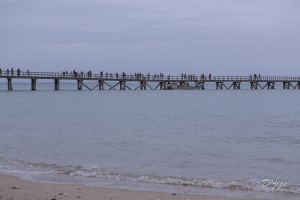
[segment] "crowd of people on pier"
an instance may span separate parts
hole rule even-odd
[[[99,78],[116,79],[129,79],[146,80],[144,79],[151,80],[149,79],[156,80],[162,80],[160,79],[167,80],[165,79],[169,80],[171,79],[171,75],[165,75],[162,73],[157,73],[151,74],[148,72],[147,74],[139,73],[133,73],[135,74],[130,73],[129,75],[124,72],[122,74],[116,73],[110,73],[101,71],[99,74],[94,74],[94,76],[92,76],[92,72],[90,71],[89,71],[86,73],[81,72],[80,74],[76,71],[74,70],[72,73],[73,76],[76,77]],[[201,76],[197,76],[194,74],[183,74],[182,72],[181,76],[180,76],[182,80],[196,81],[199,80],[211,80],[211,75],[210,73],[207,77],[203,74],[199,75]],[[62,73],[65,75],[69,75],[67,71]]]
[[[80,73],[74,70],[72,72],[64,71],[63,72],[63,77],[67,77],[84,78],[97,78],[116,79],[136,79],[140,80],[147,79],[153,79],[158,80],[163,79],[166,77],[162,73],[150,75],[152,74],[148,73],[145,75],[141,73],[127,74],[124,72],[120,74],[118,73],[110,73],[101,71],[98,75],[97,73],[94,74],[93,75],[91,70],[85,73],[82,70]],[[168,77],[170,78],[171,76],[169,75]]]
[[[250,78],[249,76],[250,80],[261,80],[261,75],[260,74],[256,75],[258,74],[252,74],[254,75],[250,74]]]
[[[21,70],[19,68],[16,70],[12,69],[14,68],[8,69],[4,71],[0,68],[0,75],[10,75],[14,76],[15,75],[20,76],[21,74]]]
[[[95,73],[93,74],[91,70],[84,72],[83,71],[79,72],[75,70],[71,71],[63,71],[62,73],[62,77],[65,78],[96,78],[117,79],[127,79],[146,80],[144,79],[151,80],[149,79],[156,80],[169,80],[171,79],[171,75],[167,75],[167,76],[162,73],[156,73],[152,74],[148,73],[146,75],[142,73],[133,73],[135,74],[130,73],[129,75],[124,72],[122,74],[116,73],[110,73],[101,71],[99,74]],[[211,80],[211,75],[210,73],[207,77],[203,74],[199,75],[201,76],[197,76],[194,74],[186,74],[182,73],[180,77],[181,77],[182,80],[187,80],[191,81],[204,80],[208,79]],[[18,67],[17,71],[12,68],[10,70],[8,69],[4,71],[0,68],[0,75],[15,76],[15,75],[20,76],[22,72],[23,77],[24,76],[29,76],[30,74],[29,70],[26,71],[21,71]],[[54,73],[52,74],[56,74],[58,73]],[[253,76],[256,77],[256,75]]]
[[[90,70],[86,72],[81,71],[80,74],[78,71],[74,70],[69,72],[67,71],[63,71],[62,73],[62,77],[67,78],[98,78],[115,79],[119,79],[152,80],[171,80],[173,76],[167,75],[162,74],[164,73],[156,73],[152,74],[148,73],[147,74],[139,73],[133,73],[135,74],[130,73],[129,75],[124,72],[120,74],[118,73],[110,73],[101,71],[99,74],[95,73],[93,74],[91,70]],[[176,79],[182,78],[180,79],[182,80],[189,81],[193,81],[212,80],[212,76],[211,74],[207,75],[202,74],[198,76],[194,74],[190,74],[182,73],[181,75],[176,77]],[[5,70],[0,69],[0,75],[9,76],[29,76],[30,74],[29,70],[25,71],[21,71],[20,69],[14,70],[13,68]],[[250,80],[261,80],[261,75],[259,74],[250,74],[249,79]]]

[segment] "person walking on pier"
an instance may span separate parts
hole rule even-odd
[[[15,69],[11,68],[11,75],[14,75],[14,70]]]
[[[209,80],[211,80],[211,74],[209,74]]]
[[[2,75],[2,69],[0,67],[0,75]]]
[[[73,75],[76,79],[78,74],[74,69],[73,71]]]
[[[254,74],[254,79],[257,80],[257,76],[258,75]]]
[[[87,72],[87,75],[90,79],[92,77],[92,73],[91,70]]]
[[[17,76],[20,76],[20,69],[18,68],[17,72]]]
[[[201,80],[204,80],[204,76],[205,77],[203,73],[201,75]]]

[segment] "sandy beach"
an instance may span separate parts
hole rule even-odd
[[[152,192],[136,191],[117,189],[103,188],[89,187],[78,185],[52,184],[43,183],[39,183],[23,180],[13,176],[4,175],[0,175],[0,200],[58,200],[62,199],[67,200],[76,199],[99,200],[159,200],[218,200],[228,200],[234,198],[217,197],[196,195],[180,194],[172,194],[156,192]],[[249,199],[239,199],[237,198],[233,200],[251,200]]]

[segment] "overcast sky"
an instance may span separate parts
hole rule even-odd
[[[247,75],[251,73],[260,73],[264,75],[295,75],[300,76],[300,0],[148,0],[0,0],[0,67],[4,69],[12,67],[36,71],[91,70],[95,72],[105,71],[112,72],[132,72],[176,74],[186,73],[224,75]]]

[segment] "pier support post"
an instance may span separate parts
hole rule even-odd
[[[36,90],[36,80],[37,79],[33,78],[31,80],[31,90],[34,91]]]
[[[223,82],[216,82],[216,89],[223,89]]]
[[[258,89],[258,83],[256,82],[250,82],[251,86],[251,89]]]
[[[290,89],[290,82],[283,82],[283,89]]]
[[[58,79],[54,79],[54,89],[56,90],[60,90],[60,80]]]
[[[125,86],[126,82],[124,81],[119,81],[120,89],[121,90],[125,90]]]
[[[13,89],[12,82],[12,78],[7,78],[8,84],[8,91],[12,91]]]
[[[166,88],[166,83],[164,82],[160,82],[160,90],[165,90]]]
[[[236,89],[240,89],[240,82],[233,82],[233,88]]]
[[[98,80],[99,86],[99,90],[104,90],[104,81],[102,80]]]
[[[82,90],[82,80],[77,80],[77,88],[78,90]]]
[[[140,89],[142,90],[146,90],[146,82],[144,81],[140,81]]]
[[[270,89],[274,89],[275,87],[275,82],[267,82],[267,88]]]

